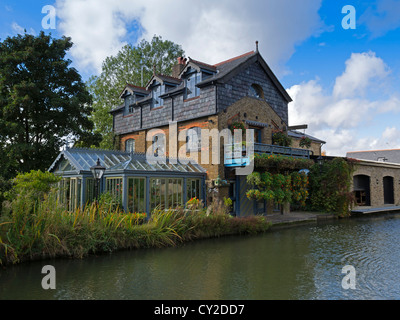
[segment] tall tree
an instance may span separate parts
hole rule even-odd
[[[170,75],[173,66],[176,62],[177,58],[184,55],[184,52],[180,45],[167,40],[163,40],[161,36],[155,35],[151,41],[142,40],[137,46],[127,45],[122,48],[116,56],[109,57],[103,62],[101,75],[90,77],[88,84],[89,89],[94,99],[93,107],[94,111],[91,117],[95,124],[95,132],[102,134],[103,140],[100,145],[102,148],[113,149],[112,117],[109,113],[109,111],[123,102],[118,98],[127,82],[139,86],[145,86],[150,79],[153,73],[153,66],[155,66],[157,73]]]
[[[6,38],[0,45],[0,176],[7,178],[15,177],[17,171],[22,172],[27,172],[33,169],[46,170],[59,152],[61,147],[66,144],[68,138],[89,140],[95,137],[90,133],[93,129],[93,124],[89,117],[92,110],[91,105],[92,100],[90,94],[76,69],[70,67],[71,61],[66,58],[66,53],[73,45],[70,38],[66,37],[55,39],[41,32],[38,36],[26,34]]]

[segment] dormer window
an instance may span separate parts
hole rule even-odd
[[[159,97],[164,93],[163,87],[162,85],[158,85],[154,87],[153,88],[152,92],[153,96],[153,103],[152,108],[156,108],[164,105],[164,102],[162,98]]]
[[[123,96],[125,101],[125,114],[132,113],[133,111],[133,105],[135,102],[135,95],[130,92],[127,90],[126,90]]]
[[[201,82],[201,73],[197,72],[193,72],[195,73],[191,73],[186,80],[186,99],[188,99],[196,97],[200,95],[200,87],[199,89],[196,85]]]

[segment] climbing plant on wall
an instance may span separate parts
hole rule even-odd
[[[294,204],[295,203],[304,206],[308,195],[307,186],[308,188],[308,177],[303,173],[293,172],[286,175],[278,173],[262,172],[254,172],[247,177],[247,182],[255,188],[249,190],[246,194],[248,199],[260,201],[264,200],[269,201],[274,201],[281,204],[286,202]]]
[[[313,165],[310,169],[309,177],[310,183],[310,194],[309,205],[311,210],[329,213],[334,213],[340,216],[350,216],[350,211],[354,203],[354,196],[351,190],[351,186],[353,175],[355,169],[356,161],[350,159],[336,158],[330,161],[325,161],[319,164]]]

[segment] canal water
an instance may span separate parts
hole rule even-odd
[[[256,300],[281,299],[307,300],[312,299],[400,299],[400,215],[386,215],[381,217],[352,219],[321,224],[312,224],[291,228],[271,230],[266,234],[255,236],[231,237],[197,241],[174,248],[154,249],[123,252],[77,260],[50,260],[23,264],[0,270],[0,299],[137,299],[187,300],[192,299],[252,299]],[[43,290],[41,283],[44,276],[41,272],[43,265],[53,265],[56,271],[56,290]],[[352,266],[351,281],[346,283],[355,284],[355,289],[344,289],[341,282],[351,274],[342,273],[344,266]]]

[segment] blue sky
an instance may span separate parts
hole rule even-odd
[[[309,124],[306,132],[328,142],[323,149],[330,155],[345,155],[347,151],[400,148],[400,0],[343,1],[333,0],[306,0],[302,1],[282,0],[205,0],[201,1],[183,0],[168,1],[154,0],[58,0],[52,1],[0,0],[0,39],[15,35],[25,29],[29,33],[37,34],[42,30],[43,6],[52,4],[56,9],[56,30],[46,30],[56,37],[69,35],[75,45],[68,56],[86,81],[89,76],[100,73],[101,63],[105,57],[115,54],[125,43],[134,43],[143,38],[149,40],[156,34],[180,44],[190,57],[209,63],[216,63],[255,49],[255,40],[260,42],[260,51],[294,100],[289,106],[290,125]],[[346,5],[352,5],[356,11],[356,29],[343,29],[342,24],[343,15],[342,8]]]

